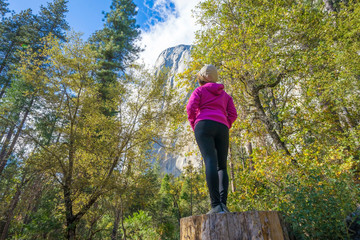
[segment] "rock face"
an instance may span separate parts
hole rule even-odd
[[[191,57],[190,53],[192,46],[190,45],[177,45],[179,46],[172,47],[165,50],[159,55],[155,63],[155,65],[156,73],[165,69],[169,69],[169,76],[168,83],[171,88],[175,88],[177,85],[175,81],[175,76],[180,73],[184,72],[187,69],[188,65],[189,60],[190,62]]]
[[[154,151],[158,153],[159,159],[158,159],[160,166],[162,172],[171,174],[178,176],[183,170],[185,166],[191,163],[195,167],[199,167],[201,164],[201,160],[198,154],[189,155],[190,152],[197,152],[197,146],[194,140],[193,134],[191,131],[187,131],[181,135],[179,141],[188,141],[183,148],[175,154],[168,152],[165,149],[158,145],[154,146]],[[176,80],[176,75],[185,71],[188,67],[188,63],[191,59],[191,45],[177,45],[179,46],[172,47],[165,50],[160,54],[155,63],[155,74],[166,69],[169,71],[168,74],[167,88],[175,89],[178,93],[186,90],[178,86],[178,82]],[[184,122],[183,129],[189,129],[188,122]],[[188,99],[177,99],[183,102]]]

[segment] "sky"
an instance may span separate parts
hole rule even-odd
[[[138,14],[136,18],[137,22],[141,29],[141,39],[139,44],[145,49],[140,56],[140,62],[144,62],[148,67],[152,67],[160,53],[167,48],[182,44],[190,44],[194,43],[195,31],[200,28],[195,24],[195,19],[192,15],[192,10],[201,0],[133,0],[138,8]],[[103,24],[103,11],[107,12],[110,10],[111,0],[69,0],[68,5],[68,11],[66,18],[70,26],[74,31],[84,33],[83,38],[86,39],[94,32],[102,28]],[[17,13],[23,10],[31,8],[35,14],[39,11],[41,5],[45,6],[50,0],[8,0],[10,10],[14,10]]]

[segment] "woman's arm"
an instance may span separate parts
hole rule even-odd
[[[188,116],[188,119],[193,130],[194,130],[195,126],[195,121],[199,110],[200,96],[200,92],[197,87],[192,94],[189,99],[188,103],[186,107],[187,112]]]
[[[236,108],[235,108],[232,97],[230,95],[229,98],[227,106],[227,119],[230,126],[230,129],[233,123],[236,119],[238,115],[237,114]]]

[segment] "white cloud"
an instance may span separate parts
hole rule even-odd
[[[195,36],[195,31],[200,28],[195,24],[196,20],[192,15],[192,11],[201,0],[175,0],[171,1],[175,4],[175,12],[165,7],[166,1],[162,0],[157,0],[154,6],[159,13],[160,11],[162,18],[166,20],[162,22],[158,22],[150,27],[149,31],[142,31],[140,45],[146,50],[140,54],[140,61],[143,61],[148,67],[152,67],[160,53],[167,48],[182,44],[193,44]]]

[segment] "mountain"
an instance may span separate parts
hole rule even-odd
[[[172,47],[164,50],[158,57],[155,63],[156,74],[160,71],[167,69],[169,70],[169,74],[168,85],[172,88],[176,87],[175,76],[180,73],[184,72],[187,69],[188,65],[189,60],[190,62],[191,56],[191,50],[192,46],[190,45],[177,45],[179,46]]]
[[[154,151],[158,153],[161,171],[165,173],[170,173],[177,176],[182,172],[185,166],[191,164],[195,167],[199,167],[201,163],[201,159],[197,153],[197,146],[192,132],[190,129],[187,121],[183,123],[183,129],[189,129],[180,135],[178,141],[186,142],[180,150],[175,153],[167,152],[167,150],[156,144]],[[191,45],[179,45],[164,50],[158,57],[155,63],[155,74],[166,69],[169,71],[168,74],[167,87],[174,89],[178,92],[185,91],[185,88],[180,88],[176,79],[176,75],[183,72],[188,68],[188,64],[191,59]],[[183,101],[186,99],[178,99],[178,101]],[[190,153],[196,153],[194,154],[188,154]]]

